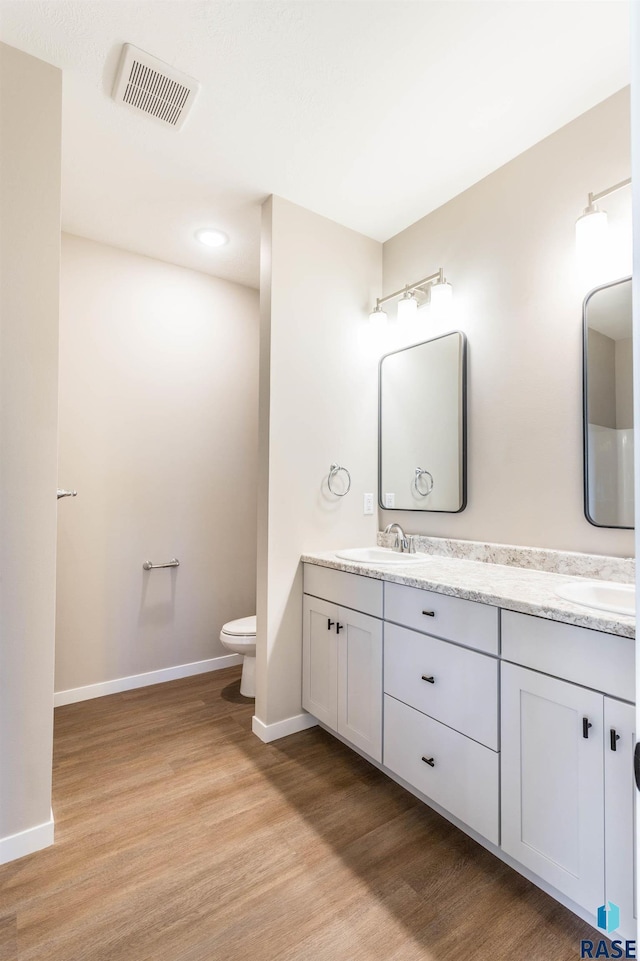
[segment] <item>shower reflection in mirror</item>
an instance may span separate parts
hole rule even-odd
[[[586,297],[583,310],[584,456],[584,502],[585,514],[590,523],[601,527],[634,528],[634,452],[631,278],[625,278],[596,288]]]

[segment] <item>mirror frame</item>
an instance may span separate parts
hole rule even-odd
[[[408,513],[418,513],[425,516],[438,513],[456,514],[464,511],[467,505],[467,342],[467,336],[461,330],[453,330],[446,333],[430,339],[413,344],[395,351],[391,351],[381,357],[379,362],[378,381],[378,505],[381,510]],[[460,507],[454,511],[430,510],[422,510],[414,508],[385,507],[382,503],[382,365],[385,359],[399,353],[440,340],[453,334],[458,334],[461,338],[462,347],[461,368],[462,379],[461,402],[462,427],[461,434],[461,448],[462,500]]]
[[[588,440],[588,336],[587,309],[589,301],[596,293],[609,288],[614,287],[626,282],[632,282],[632,276],[625,276],[597,286],[588,292],[583,301],[582,318],[582,378],[583,400],[582,408],[583,420],[583,506],[585,519],[592,525],[600,529],[619,530],[632,530],[636,528],[619,525],[612,526],[598,523],[589,515],[589,493],[588,474],[589,458],[588,453],[589,449]]]

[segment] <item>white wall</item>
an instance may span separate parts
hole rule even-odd
[[[620,555],[634,553],[633,532],[596,529],[583,516],[581,304],[586,290],[578,283],[575,267],[574,222],[585,206],[588,191],[598,192],[630,175],[629,91],[625,88],[384,244],[384,292],[392,291],[441,267],[454,287],[457,316],[451,322],[424,322],[424,340],[457,327],[469,338],[468,508],[459,515],[380,512],[381,527],[396,519],[410,531],[433,535]],[[629,230],[630,195],[628,190],[608,199],[605,206],[617,241]],[[620,275],[631,272],[628,255],[618,260]],[[397,332],[388,336],[395,346],[400,346]]]
[[[260,385],[261,425],[258,581],[258,674],[256,718],[268,725],[301,712],[301,552],[375,543],[377,516],[363,516],[363,493],[377,491],[377,366],[366,321],[372,299],[378,294],[381,281],[381,244],[274,196],[264,205],[263,218],[261,299],[261,362]],[[331,462],[343,463],[352,473],[351,493],[341,499],[330,495],[325,484]]]
[[[53,692],[56,514],[56,449],[60,196],[61,71],[0,43],[0,470],[0,767],[0,861],[24,854],[52,841],[52,826],[36,829],[50,821]],[[28,834],[6,841],[21,831]]]
[[[60,344],[60,447],[59,486],[78,489],[78,498],[59,501],[59,520],[56,688],[57,692],[228,654],[217,639],[223,622],[255,612],[257,464],[258,295],[255,290],[69,235],[63,235]],[[142,561],[163,562],[175,556],[180,560],[180,569],[143,572]]]

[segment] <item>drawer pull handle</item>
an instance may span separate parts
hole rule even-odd
[[[424,610],[423,609],[422,614],[426,616],[435,617],[435,611],[429,610]]]
[[[436,683],[435,682],[435,678],[434,676],[430,676],[422,675],[422,680],[432,684]]]
[[[617,742],[620,738],[620,734],[617,734],[616,730],[612,728],[610,731],[610,747],[611,751],[617,751]]]
[[[433,757],[429,758],[422,756],[422,761],[431,767],[435,767],[435,761]]]
[[[336,633],[339,634],[340,632],[340,630],[344,629],[344,625],[337,623],[336,626]]]
[[[327,629],[329,630],[334,626],[335,622],[330,619],[328,619],[327,624]]]
[[[589,721],[587,717],[583,717],[582,728],[583,726],[583,738],[588,739],[589,735],[589,730],[593,725]]]

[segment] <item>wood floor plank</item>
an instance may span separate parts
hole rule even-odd
[[[56,845],[0,868],[0,961],[353,961],[505,961],[524,956],[530,961],[575,961],[581,939],[594,933],[567,911],[321,729],[311,729],[266,746],[251,734],[253,703],[239,695],[239,668],[230,669],[57,708],[55,729],[53,806],[56,820]]]
[[[13,961],[17,956],[17,919],[15,914],[10,916],[0,917],[0,961]]]

